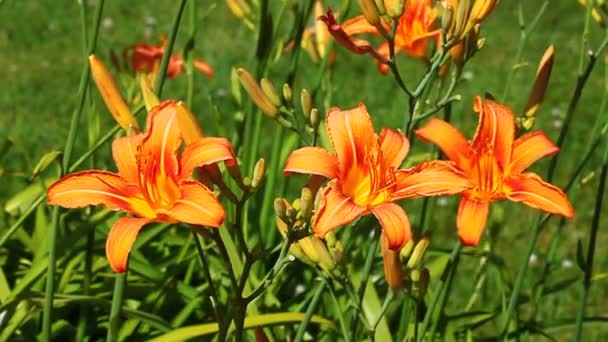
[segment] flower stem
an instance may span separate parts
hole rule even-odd
[[[447,265],[433,290],[433,295],[429,307],[428,307],[417,338],[416,341],[421,341],[425,335],[427,329],[432,318],[434,310],[438,303],[445,287],[449,283],[453,273],[455,272],[462,246],[460,242],[457,242],[454,246],[450,255]]]
[[[605,193],[606,181],[608,177],[608,145],[606,145],[606,149],[604,154],[603,163],[598,190],[596,196],[595,207],[592,220],[591,229],[587,251],[587,255],[585,259],[584,275],[583,288],[583,292],[579,301],[579,307],[576,322],[575,341],[581,341],[583,324],[585,311],[589,290],[591,284],[593,272],[593,265],[598,231],[600,226],[600,220],[602,209],[602,205]]]
[[[164,49],[163,55],[160,66],[158,72],[157,80],[155,85],[154,90],[158,97],[161,98],[162,94],[163,86],[166,78],[166,74],[168,67],[169,62],[173,49],[177,34],[180,24],[181,19],[187,0],[181,0],[178,8],[177,13],[174,19],[171,32],[167,44]]]
[[[125,270],[125,273],[117,274],[115,278],[115,281],[113,294],[107,334],[106,340],[109,342],[114,342],[118,340],[118,334],[120,326],[120,317],[122,305],[124,297],[124,293],[126,285],[127,272]]]
[[[56,244],[59,226],[59,207],[54,207],[52,211],[52,218],[51,222],[48,252],[48,264],[45,292],[45,303],[43,311],[42,341],[51,341],[51,333],[53,306],[53,301],[55,288],[56,258]],[[85,61],[81,75],[78,92],[79,100],[78,108],[74,112],[71,118],[70,127],[63,154],[62,165],[62,175],[67,170],[71,157],[80,119],[83,109],[87,92],[90,74],[88,63]],[[98,4],[96,9],[93,36],[87,51],[87,56],[83,56],[83,60],[87,60],[88,54],[92,54],[95,50],[104,2],[105,1],[101,0]],[[85,11],[81,9],[82,23],[83,25],[82,30],[86,30],[86,24]],[[87,5],[81,2],[81,7]]]
[[[317,288],[314,296],[308,306],[305,314],[305,318],[302,321],[299,326],[295,337],[293,342],[301,342],[307,327],[318,304],[322,294],[325,289],[328,283],[323,279]]]

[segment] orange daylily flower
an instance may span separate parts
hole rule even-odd
[[[157,72],[161,62],[167,40],[165,36],[161,36],[161,43],[158,45],[154,45],[150,44],[145,41],[139,43],[132,47],[131,61],[135,70],[150,73],[155,73]],[[167,77],[174,78],[183,72],[185,68],[185,62],[181,55],[182,54],[173,54],[170,58],[166,73]],[[199,59],[194,59],[194,67],[203,73],[209,78],[213,77],[214,70],[206,63]]]
[[[328,177],[330,181],[326,187],[321,190],[319,205],[313,218],[313,229],[318,237],[323,238],[328,232],[361,216],[373,213],[379,221],[387,240],[390,249],[400,249],[411,237],[409,218],[402,208],[393,202],[401,199],[458,193],[470,187],[471,183],[461,172],[457,170],[452,162],[438,161],[427,162],[408,169],[399,169],[409,150],[409,142],[401,132],[384,128],[377,137],[365,106],[361,103],[358,107],[348,110],[333,108],[328,111],[326,125],[335,153],[318,147],[305,147],[292,152],[288,159],[284,170],[284,174],[301,173]]]
[[[472,141],[468,142],[458,130],[445,121],[433,118],[423,127],[416,131],[416,135],[437,145],[449,159],[453,161],[460,170],[468,176],[473,184],[473,188],[463,191],[458,211],[457,226],[462,244],[476,246],[479,242],[486,224],[490,202],[505,199],[526,204],[537,209],[571,218],[574,216],[573,208],[562,190],[542,180],[538,174],[523,171],[540,158],[558,153],[558,149],[543,132],[538,131],[529,133],[515,139],[515,125],[513,112],[507,107],[490,100],[483,101],[479,96],[474,99],[474,110],[479,113],[479,125]]]
[[[112,153],[118,169],[118,173],[99,170],[91,170],[72,173],[59,180],[49,187],[47,194],[49,204],[70,208],[76,208],[92,205],[102,205],[115,210],[123,210],[137,217],[124,217],[118,220],[111,229],[106,243],[106,254],[110,265],[114,271],[123,273],[126,269],[128,255],[140,229],[145,225],[152,222],[176,223],[182,222],[194,225],[217,227],[221,225],[226,215],[222,206],[216,197],[206,186],[195,180],[190,178],[195,168],[214,164],[224,160],[229,165],[235,164],[235,157],[230,144],[226,139],[209,137],[201,138],[186,146],[178,158],[178,150],[182,142],[182,135],[179,128],[177,104],[173,101],[165,101],[153,108],[149,114],[146,132],[117,139],[113,142]]]
[[[427,55],[428,41],[433,40],[438,41],[441,32],[437,27],[436,22],[437,14],[430,0],[407,0],[403,13],[398,20],[395,36],[395,53],[402,51],[415,58],[426,59]],[[384,74],[388,72],[387,60],[390,56],[388,42],[383,43],[376,49],[372,48],[369,42],[362,40],[354,40],[353,36],[364,33],[376,35],[381,35],[376,26],[372,25],[361,15],[348,20],[339,26],[335,17],[330,7],[326,16],[322,16],[318,19],[324,21],[333,37],[342,45],[351,51],[358,54],[370,53],[377,60],[379,69]],[[390,31],[389,27],[384,23],[385,28]]]

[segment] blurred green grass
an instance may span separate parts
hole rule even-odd
[[[38,159],[49,150],[63,148],[71,114],[76,106],[76,92],[83,63],[79,13],[77,1],[63,1],[63,7],[53,2],[7,1],[0,3],[0,72],[0,138],[11,137],[16,145],[1,161],[3,189],[0,193],[0,201],[4,201],[28,183],[29,173]],[[536,129],[543,129],[555,141],[575,85],[582,32],[584,9],[574,1],[552,1],[522,53],[524,61],[518,68],[506,103],[518,114],[523,109],[533,80],[538,60],[549,43],[556,46],[556,59],[548,93],[537,117]],[[197,74],[193,110],[204,124],[204,129],[212,134],[218,130],[213,122],[211,97],[223,116],[234,116],[236,108],[230,97],[230,69],[236,66],[248,66],[255,52],[254,35],[232,15],[222,1],[211,1],[200,7],[195,55],[212,65],[216,73],[211,81]],[[504,0],[483,26],[482,33],[487,39],[486,45],[465,69],[465,79],[455,92],[462,94],[462,101],[453,106],[453,121],[471,137],[476,120],[471,105],[474,96],[489,93],[501,98],[508,73],[513,63],[519,40],[519,32],[515,2]],[[372,115],[377,130],[382,126],[401,127],[408,100],[390,77],[379,74],[369,56],[355,56],[338,47],[336,62],[332,83],[331,105],[348,109],[363,101]],[[106,3],[98,46],[98,55],[109,63],[109,49],[121,50],[142,40],[157,42],[160,34],[169,33],[175,9],[174,1],[140,2],[116,1]],[[566,143],[561,153],[555,183],[563,187],[579,159],[586,144],[604,93],[604,60],[602,56],[585,89]],[[496,249],[511,270],[515,269],[524,250],[527,230],[537,214],[521,206],[504,206],[503,228]],[[567,225],[558,257],[568,269],[568,261],[574,262],[577,240],[587,236],[592,213],[597,178],[578,188],[573,199],[578,217]],[[608,291],[605,286],[594,286],[588,314],[605,314]],[[295,89],[312,85],[315,66],[307,56],[302,56]],[[424,64],[401,57],[403,78],[411,85],[424,70]],[[185,77],[166,82],[165,98],[185,99]],[[608,267],[605,244],[608,240],[601,232],[596,269],[600,272]],[[558,220],[553,220],[541,237],[537,253],[541,254],[546,251]],[[282,83],[284,61],[270,67],[270,78],[277,84]],[[558,301],[576,303],[578,290],[576,285],[571,291],[560,293]],[[600,28],[592,22],[591,47],[597,46],[602,33]],[[526,19],[530,21],[540,3],[525,1]],[[448,242],[455,239],[454,230],[449,225],[437,227]],[[80,134],[75,152],[76,157],[86,150],[86,135]],[[182,49],[185,43],[186,30],[183,24],[175,47]],[[114,123],[101,107],[103,129],[108,129]],[[542,160],[532,169],[543,173],[548,163]],[[441,210],[434,212],[434,223],[445,222]],[[268,139],[262,142],[261,155],[265,153],[273,142]],[[404,204],[414,215],[418,202]],[[453,218],[454,201],[450,199],[448,218]],[[90,22],[95,1],[88,1]],[[542,270],[534,266],[531,273],[538,276]],[[101,106],[95,89],[91,88],[91,93]],[[597,157],[592,164],[597,170],[599,163]],[[265,127],[272,131],[274,124],[268,123]],[[107,148],[99,153],[107,158]],[[464,290],[455,292],[465,298]],[[603,222],[608,218],[604,209]]]

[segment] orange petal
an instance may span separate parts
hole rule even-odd
[[[322,148],[316,147],[305,147],[294,151],[290,155],[287,160],[285,168],[283,172],[285,176],[294,173],[299,173],[319,175],[329,178],[336,178],[338,173],[338,163],[335,155],[332,153]]]
[[[212,78],[214,73],[213,69],[210,65],[203,61],[198,59],[194,59],[194,68],[198,69],[200,71],[204,74],[205,74],[207,78]]]
[[[379,137],[379,141],[383,159],[390,167],[398,168],[402,163],[409,151],[410,145],[408,140],[402,132],[389,129],[383,128]]]
[[[137,160],[139,146],[140,146],[144,136],[143,134],[138,134],[136,135],[119,138],[113,141],[112,146],[112,151],[113,157],[118,169],[120,176],[128,182],[128,183],[139,184],[139,172]]]
[[[377,151],[378,147],[378,139],[375,133],[371,119],[364,105],[360,103],[358,107],[348,110],[341,110],[336,107],[330,109],[327,115],[327,130],[336,154],[341,173],[345,173],[354,169],[356,169],[365,164],[370,152]]]
[[[462,192],[472,187],[472,183],[461,171],[456,168],[452,162],[442,161],[433,161],[422,163],[417,166],[404,170],[398,170],[396,173],[396,185],[391,197],[393,200],[413,197],[434,196],[450,195]]]
[[[457,221],[458,232],[462,244],[466,246],[477,246],[480,240],[486,224],[489,211],[489,202],[469,198],[466,196],[462,196],[458,210]]]
[[[428,123],[415,132],[417,136],[425,141],[431,142],[439,147],[446,157],[453,161],[462,170],[468,170],[469,160],[472,154],[469,143],[463,135],[453,126],[447,122],[436,118],[431,118]]]
[[[376,51],[379,55],[384,56],[388,61],[390,57],[390,50],[389,45],[387,42],[383,42],[377,47]],[[379,72],[385,75],[390,71],[390,67],[385,63],[377,59],[376,60],[377,67]],[[396,54],[401,50],[399,46],[395,46],[395,51],[394,53]]]
[[[360,15],[347,20],[340,26],[348,36],[364,33],[369,33],[379,35],[378,29],[372,25],[365,19],[363,15]]]
[[[174,219],[185,223],[204,226],[219,227],[225,219],[226,214],[221,204],[211,191],[200,183],[194,180],[184,180],[180,187],[182,197],[176,201],[173,207],[168,210],[159,210],[159,211]]]
[[[394,203],[385,203],[372,209],[373,214],[378,220],[382,228],[384,236],[387,238],[389,249],[394,250],[401,249],[411,238],[411,228],[409,219],[404,210],[398,205]]]
[[[534,208],[542,210],[550,213],[557,214],[570,218],[574,217],[574,211],[571,204],[568,200],[566,194],[559,188],[542,180],[541,177],[533,173],[525,173],[523,174],[509,177],[504,179],[504,190],[508,199],[517,202],[522,202]]]
[[[84,171],[71,174],[59,180],[50,186],[47,192],[48,202],[49,205],[57,205],[68,208],[78,208],[93,205],[103,205],[115,210],[122,210],[135,213],[141,216],[152,218],[155,214],[153,210],[142,197],[141,193],[136,186],[130,185],[122,178],[118,175],[110,172],[94,170],[89,171]]]
[[[313,229],[318,237],[323,238],[330,231],[338,227],[348,223],[361,216],[367,214],[367,209],[354,204],[351,199],[343,195],[335,186],[335,182],[331,181],[326,188],[321,190],[322,191],[318,207],[313,220]]]
[[[340,44],[352,52],[359,54],[369,53],[381,63],[388,64],[388,60],[373,49],[369,42],[360,40],[354,41],[337,22],[332,10],[328,9],[326,16],[322,16],[317,18],[326,24],[329,32],[336,40]]]
[[[558,152],[559,148],[541,131],[536,131],[524,135],[515,140],[511,159],[511,164],[506,173],[508,174],[515,175],[522,172],[536,161],[544,157],[552,155]]]
[[[473,149],[478,150],[485,150],[488,146],[493,147],[494,154],[500,166],[504,169],[510,164],[511,154],[515,131],[514,116],[510,108],[488,99],[484,101],[478,95],[474,101],[474,110],[479,113],[479,123],[472,144]]]
[[[229,141],[223,138],[211,137],[205,137],[199,139],[192,143],[186,146],[181,155],[180,161],[181,171],[180,176],[182,179],[190,176],[195,168],[217,163],[224,160],[229,165],[234,165],[236,158],[233,153],[231,145]]]
[[[150,220],[130,217],[124,217],[115,222],[115,223],[110,230],[106,243],[106,255],[110,266],[116,273],[124,273],[127,269],[127,263],[130,252],[140,230],[144,225],[150,222]]]
[[[148,124],[145,138],[142,143],[143,172],[148,175],[162,176],[175,178],[178,174],[178,169],[177,152],[182,142],[177,116],[177,112],[174,101],[169,100],[161,103],[152,109],[148,115]]]

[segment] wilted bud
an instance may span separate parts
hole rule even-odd
[[[293,96],[291,86],[290,88],[289,84],[285,83],[282,89],[283,97],[286,103],[291,104],[293,99]]]
[[[275,106],[280,107],[282,103],[280,98],[276,90],[272,84],[268,79],[264,78],[262,78],[261,83],[260,81],[261,87],[264,93]]]
[[[195,117],[193,113],[188,109],[184,103],[180,101],[176,104],[177,120],[182,136],[186,144],[190,144],[204,136],[202,129]]]
[[[380,14],[374,0],[358,0],[358,3],[363,15],[366,20],[370,25],[378,27],[382,25],[381,20]]]
[[[278,110],[275,106],[265,94],[249,72],[242,68],[238,68],[237,72],[241,83],[255,104],[266,114],[271,118],[275,119],[278,114]]]
[[[301,192],[300,202],[301,208],[300,210],[303,218],[307,220],[311,217],[313,209],[314,204],[314,200],[312,191],[308,188],[304,187]]]
[[[310,113],[310,123],[312,128],[316,131],[320,123],[320,116],[317,108],[313,108]]]
[[[141,72],[138,76],[146,110],[149,111],[154,107],[160,103],[159,99],[154,92],[147,74]]]
[[[410,256],[414,248],[414,246],[415,244],[413,239],[410,239],[401,250],[400,255],[400,256],[403,261],[407,260]]]
[[[419,241],[418,242],[414,248],[413,252],[407,264],[407,268],[412,269],[416,268],[422,260],[430,242],[430,240],[427,235]]]
[[[252,188],[258,188],[261,183],[265,175],[266,169],[265,160],[262,158],[257,161],[254,168],[253,175],[251,183]]]
[[[541,60],[537,69],[536,76],[528,101],[524,111],[524,117],[531,118],[534,116],[543,100],[545,92],[547,88],[551,73],[554,59],[554,48],[552,44],[545,52]]]
[[[111,113],[118,124],[124,129],[128,131],[139,131],[139,127],[137,122],[121,95],[111,75],[103,63],[94,55],[89,55],[89,62],[92,75],[108,109]]]
[[[384,233],[381,237],[382,241],[381,242],[382,253],[384,265],[384,270],[385,276],[387,283],[391,289],[395,290],[403,287],[403,274],[401,261],[399,255],[399,251],[391,250],[388,245],[388,241]]]
[[[285,200],[281,198],[276,198],[274,201],[274,208],[276,216],[282,219],[283,219],[287,216],[286,212],[287,208],[287,205]]]
[[[304,117],[309,118],[310,118],[310,113],[312,109],[312,101],[310,93],[305,89],[302,89],[300,98],[301,102],[301,105]]]

